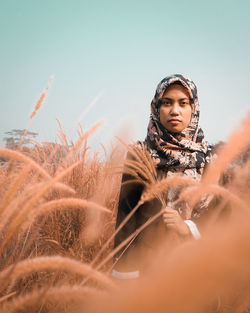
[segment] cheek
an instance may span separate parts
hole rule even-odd
[[[162,125],[163,123],[164,125],[165,116],[164,112],[161,110],[160,109],[159,115],[159,119]]]
[[[166,119],[168,115],[168,110],[165,108],[160,108],[159,111],[159,115],[160,121],[162,121]]]
[[[160,107],[159,109],[159,114],[158,114],[160,122],[162,119],[162,111]]]
[[[190,106],[185,113],[186,121],[189,123],[191,121],[192,113],[192,107]]]

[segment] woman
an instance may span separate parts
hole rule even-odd
[[[203,130],[199,127],[199,105],[196,86],[188,77],[178,74],[166,77],[162,80],[157,87],[155,95],[151,103],[151,115],[146,138],[144,142],[139,144],[148,150],[155,165],[158,177],[186,176],[196,181],[200,181],[206,165],[210,160],[211,148],[204,140]],[[167,206],[164,215],[156,220],[148,227],[134,240],[116,255],[114,269],[112,273],[114,277],[125,279],[138,277],[140,272],[144,270],[147,266],[144,261],[149,257],[155,253],[155,247],[163,245],[165,250],[166,245],[165,241],[166,233],[174,233],[181,238],[185,239],[191,237],[198,239],[200,235],[197,226],[191,219],[187,220],[180,213],[179,207],[173,207],[173,203],[176,203],[180,190],[177,188],[169,188],[166,199]],[[139,227],[144,224],[147,220],[162,209],[161,203],[156,199],[141,206],[118,233],[115,238],[115,248]],[[122,184],[119,202],[116,227],[118,227],[123,220],[136,205],[140,199],[144,188],[141,184]],[[199,211],[192,210],[192,219],[199,216]],[[130,178],[128,174],[123,174],[122,183]]]

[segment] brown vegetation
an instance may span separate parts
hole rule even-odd
[[[69,142],[59,122],[60,131],[58,135],[60,143],[42,145],[38,143],[32,148],[23,150],[21,144],[17,150],[0,149],[0,157],[7,160],[0,170],[0,252],[0,312],[132,312],[225,312],[246,312],[250,298],[250,272],[249,268],[250,260],[249,246],[250,240],[249,181],[250,161],[246,157],[242,157],[249,146],[250,117],[248,117],[220,150],[218,155],[210,165],[201,183],[196,183],[186,178],[157,179],[154,166],[148,153],[139,148],[131,150],[134,160],[127,160],[124,169],[122,165],[124,157],[124,148],[120,143],[108,153],[103,146],[104,157],[91,150],[87,143],[88,138],[102,123],[96,125],[86,133],[80,128],[77,143]],[[164,206],[164,194],[171,185],[184,187],[179,200],[185,200],[191,209],[206,195],[210,195],[213,199],[210,206],[203,219],[203,230],[202,239],[198,241],[191,240],[176,246],[172,252],[154,256],[152,260],[152,273],[148,276],[122,286],[110,276],[113,255],[155,219],[161,215],[161,211],[135,232],[119,247],[113,250],[113,239],[118,230],[114,230],[117,203],[120,189],[121,173],[125,170],[146,187],[139,203],[126,218],[125,223],[143,202],[158,198]],[[31,120],[44,100],[48,87],[31,116]],[[231,176],[222,186],[221,177]]]

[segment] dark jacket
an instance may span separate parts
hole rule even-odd
[[[117,253],[114,259],[114,268],[118,271],[124,272],[140,270],[141,271],[146,270],[151,260],[156,254],[157,252],[161,252],[162,248],[166,252],[170,249],[172,249],[174,245],[184,239],[179,237],[172,231],[168,230],[163,221],[162,216],[160,216],[148,226],[144,230]],[[141,226],[162,209],[162,205],[158,199],[154,199],[149,202],[142,204],[123,227],[115,237],[114,247],[116,248],[120,244]],[[142,184],[136,183],[132,183],[124,184],[127,180],[131,179],[131,175],[123,174],[117,214],[116,229],[124,219],[137,204],[141,197],[144,187]]]

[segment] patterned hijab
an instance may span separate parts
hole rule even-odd
[[[206,163],[210,161],[211,147],[204,140],[204,135],[202,130],[199,126],[199,116],[200,110],[197,93],[197,89],[195,85],[188,77],[179,74],[175,74],[165,78],[158,84],[155,95],[151,103],[151,113],[148,127],[147,136],[144,143],[146,144],[150,153],[158,168],[167,173],[167,176],[172,176],[177,172],[181,175],[186,175],[196,180],[200,180],[202,174]],[[174,83],[178,83],[183,85],[188,91],[192,104],[192,113],[189,125],[182,132],[176,133],[171,133],[161,124],[159,114],[160,100],[168,87]]]

